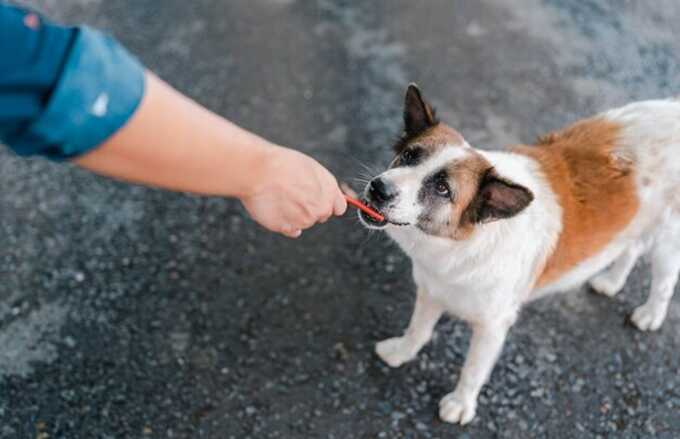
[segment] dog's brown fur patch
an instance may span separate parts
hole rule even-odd
[[[541,138],[536,146],[521,146],[514,148],[515,152],[525,155],[537,161],[558,199],[562,209],[562,230],[555,249],[548,258],[536,277],[536,288],[556,280],[579,263],[601,251],[609,242],[631,222],[639,207],[634,177],[633,161],[621,160],[615,150],[621,126],[601,118],[592,118],[577,123],[560,132],[550,134]]]
[[[398,154],[408,147],[415,145],[420,145],[428,153],[433,153],[448,145],[458,145],[463,146],[465,143],[463,136],[458,131],[443,123],[438,123],[434,126],[427,129],[415,136],[403,136],[394,147],[395,152]]]
[[[480,183],[484,175],[492,166],[486,159],[476,152],[472,152],[469,157],[451,164],[447,170],[450,179],[455,181],[456,193],[456,199],[452,206],[451,218],[449,232],[449,236],[456,240],[463,240],[469,237],[474,230],[475,222],[469,213],[468,209],[475,197],[479,189]]]
[[[443,123],[440,123],[433,127],[427,130],[411,142],[413,143],[417,142],[428,148],[438,149],[446,145],[456,145],[463,146],[465,143],[463,136],[458,131]]]

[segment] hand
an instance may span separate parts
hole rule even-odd
[[[321,165],[311,157],[290,149],[275,146],[265,154],[263,163],[254,174],[251,189],[245,195],[240,197],[244,206],[253,219],[267,229],[292,238],[298,238],[304,229],[325,221],[334,214],[343,215],[347,207],[346,202],[335,178]]]

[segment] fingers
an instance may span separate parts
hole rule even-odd
[[[301,235],[303,231],[312,227],[323,219],[325,215],[312,201],[308,201],[297,204],[288,205],[288,208],[282,211],[281,220],[282,226],[280,232],[290,238],[297,238]]]
[[[328,209],[324,215],[319,219],[319,223],[324,223],[328,221],[334,214],[334,212],[332,209]]]
[[[335,214],[336,210],[336,204],[338,204],[337,195],[339,191],[337,184],[332,176],[329,176],[330,180],[328,184],[325,189],[324,194],[323,202],[320,207],[319,222],[324,223],[331,217]],[[344,196],[343,199],[344,202]]]
[[[302,208],[306,214],[306,221],[310,223],[305,225],[302,229],[307,228],[317,223],[324,223],[335,214],[342,215],[346,209],[346,203],[337,183],[335,177],[324,168],[318,164],[316,179],[316,187],[310,189],[306,194],[306,199],[303,203]]]
[[[289,238],[294,239],[295,239],[301,236],[302,232],[302,230],[289,225],[284,225],[279,232],[283,235]]]
[[[314,194],[305,194],[298,197],[304,199],[294,203],[278,204],[279,199],[265,201],[263,208],[263,215],[259,215],[255,218],[268,229],[294,239],[300,237],[303,231],[312,227],[318,223],[325,223],[334,215],[342,215],[347,207],[344,197],[335,186],[328,195]]]
[[[290,212],[285,216],[284,223],[281,229],[281,233],[290,238],[296,238],[300,236],[303,230],[309,229],[318,223],[324,223],[334,214],[334,209],[332,205],[326,206],[315,200],[300,206],[294,212]]]
[[[328,171],[324,167],[323,171],[322,184],[323,201],[322,205],[325,211],[323,216],[325,216],[324,222],[332,215],[340,216],[344,214],[347,208],[347,204],[342,190],[335,177]]]
[[[314,221],[303,209],[299,208],[282,212],[280,226],[276,231],[289,238],[295,239],[301,236],[303,230],[307,229],[313,225]]]
[[[347,208],[347,204],[343,194],[336,188],[326,197],[324,202],[318,209],[316,222],[324,223],[334,215],[336,216],[340,216],[344,214]]]
[[[353,189],[345,182],[340,182],[339,187],[342,193],[347,195],[353,198],[358,198],[358,196],[357,192]]]
[[[270,180],[258,185],[259,191],[241,199],[249,213],[255,220],[266,228],[290,238],[298,238],[302,232],[318,223],[323,223],[329,220],[332,216],[345,214],[347,204],[336,179],[328,170],[311,158],[289,150],[282,149],[275,169],[269,175]]]
[[[338,192],[335,198],[334,203],[333,211],[336,216],[340,216],[344,214],[346,212],[347,208],[347,203],[345,198],[343,194],[339,189]]]

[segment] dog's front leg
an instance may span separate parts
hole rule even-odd
[[[429,341],[432,335],[433,329],[443,312],[443,307],[437,302],[432,299],[423,289],[419,288],[412,317],[408,328],[403,336],[387,339],[376,344],[376,352],[390,367],[399,367],[404,363],[413,359],[421,348]]]
[[[476,410],[478,394],[487,380],[500,353],[507,333],[514,320],[514,316],[500,321],[478,323],[474,325],[468,354],[462,370],[461,375],[455,390],[444,397],[440,402],[440,417],[444,422],[466,424],[474,418]]]

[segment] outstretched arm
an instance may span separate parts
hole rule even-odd
[[[200,194],[238,197],[255,220],[268,229],[296,238],[303,229],[345,212],[346,204],[335,179],[324,167],[308,156],[273,144],[238,127],[187,98],[144,69],[141,64],[113,39],[89,27],[65,27],[50,22],[30,11],[0,3],[0,140],[20,155],[41,155],[57,161],[70,160],[89,170],[126,181]]]
[[[151,73],[147,73],[145,95],[139,107],[128,123],[101,146],[75,160],[76,164],[95,172],[124,180],[170,189],[202,194],[237,197],[241,200],[253,218],[268,229],[294,237],[315,223],[324,221],[333,214],[341,215],[347,206],[334,177],[316,161],[305,155],[273,144],[241,128],[200,106],[170,87]]]

